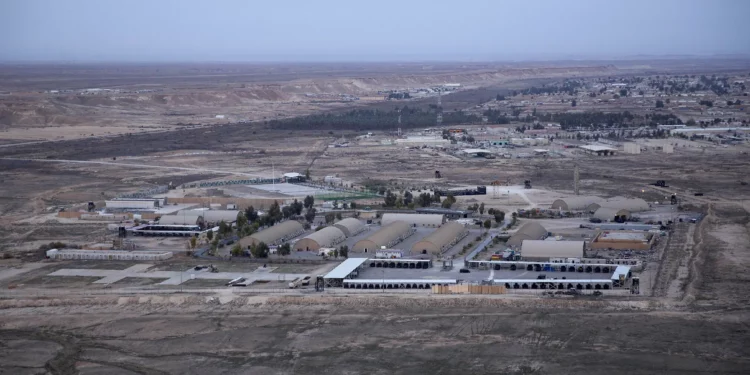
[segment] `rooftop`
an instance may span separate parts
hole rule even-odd
[[[348,258],[327,274],[323,277],[326,279],[343,279],[345,278],[369,259],[367,258]]]
[[[645,232],[603,232],[599,238],[604,240],[619,241],[648,241],[648,234]]]
[[[617,151],[617,149],[609,146],[601,145],[586,145],[582,146],[578,146],[581,148],[587,150],[596,152],[601,151]]]

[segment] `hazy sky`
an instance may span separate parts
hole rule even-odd
[[[0,0],[0,60],[111,61],[274,61],[505,60],[620,57],[637,55],[710,54],[750,54],[750,0],[388,0],[365,1],[355,0],[28,0]]]

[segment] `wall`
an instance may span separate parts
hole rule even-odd
[[[243,210],[252,205],[257,210],[261,209],[266,210],[276,201],[280,204],[284,204],[293,202],[293,199],[279,199],[260,198],[254,199],[218,197],[185,197],[181,198],[168,198],[167,203],[190,204],[196,204],[208,206],[213,203],[221,204],[223,208],[228,204],[236,204],[238,210]]]
[[[442,286],[436,285],[432,287],[433,294],[506,294],[507,290],[505,286],[495,285],[474,285],[462,284],[460,285],[454,285]]]

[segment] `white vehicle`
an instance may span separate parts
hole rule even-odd
[[[243,282],[247,280],[243,277],[239,277],[230,281],[225,285],[228,286],[235,286],[235,284],[243,283]]]

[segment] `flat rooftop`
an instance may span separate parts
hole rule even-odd
[[[604,232],[599,236],[599,240],[620,241],[648,241],[649,235],[647,232]]]
[[[599,151],[617,151],[617,149],[609,146],[601,145],[586,145],[582,146],[578,146],[581,148],[587,150],[596,152]]]

